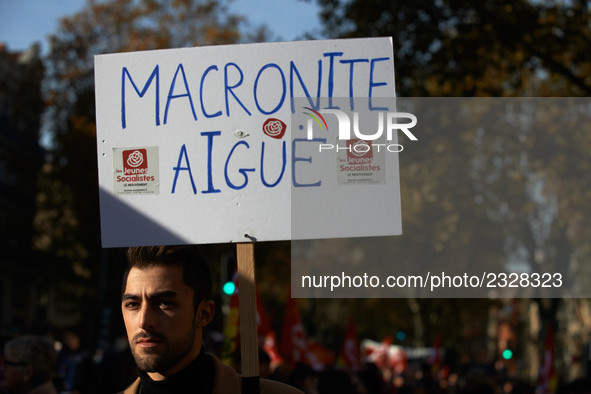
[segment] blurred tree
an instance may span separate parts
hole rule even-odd
[[[36,223],[37,231],[36,248],[45,253],[48,263],[55,268],[52,274],[64,281],[75,279],[94,284],[81,287],[86,294],[95,297],[101,262],[101,252],[99,215],[94,90],[94,54],[159,49],[164,48],[237,43],[242,40],[265,39],[264,30],[256,31],[246,37],[240,33],[243,18],[228,12],[225,0],[202,0],[198,1],[178,0],[169,1],[159,0],[88,0],[86,7],[76,14],[62,19],[58,31],[49,37],[50,51],[45,61],[47,69],[44,90],[47,106],[45,117],[46,136],[49,141],[50,160],[46,163],[40,183],[42,188]]]
[[[43,102],[41,94],[41,86],[44,70],[39,54],[39,44],[34,44],[26,51],[18,53],[10,51],[0,42],[0,237],[2,248],[2,256],[0,260],[0,298],[2,302],[0,316],[0,331],[6,331],[15,326],[28,331],[36,320],[38,308],[37,301],[44,293],[37,280],[30,277],[30,271],[43,271],[45,267],[32,250],[33,224],[36,202],[38,176],[44,159],[44,152],[39,143],[39,132]]]
[[[564,274],[564,289],[567,293],[587,286],[588,271],[585,262],[590,253],[588,242],[591,228],[586,220],[591,213],[587,202],[591,196],[588,153],[591,148],[590,134],[587,126],[588,110],[584,103],[561,101],[543,107],[536,103],[508,104],[504,109],[472,115],[474,128],[432,130],[419,136],[421,147],[409,144],[400,156],[404,236],[394,242],[393,254],[400,261],[456,261],[460,268],[468,262],[497,259],[504,264],[519,261],[531,272],[555,272]],[[397,96],[401,97],[416,96],[486,96],[509,97],[540,96],[587,96],[591,91],[591,62],[589,34],[591,11],[588,1],[443,0],[439,1],[318,0],[327,38],[391,36],[394,42]],[[561,298],[542,299],[535,298],[542,321],[555,323],[562,304]],[[421,325],[428,325],[424,312],[440,301],[423,299],[408,301],[422,317]],[[544,331],[538,330],[538,340]]]
[[[585,1],[565,1],[489,0],[485,1],[453,0],[430,1],[344,0],[316,0],[322,8],[321,16],[325,26],[325,35],[329,37],[358,37],[391,36],[394,40],[397,87],[400,96],[518,96],[531,94],[579,96],[591,93],[589,42],[589,3]]]
[[[474,167],[484,205],[495,222],[500,224],[505,240],[503,249],[509,261],[524,263],[527,271],[560,275],[561,288],[556,297],[544,298],[543,288],[539,288],[532,295],[540,319],[545,326],[538,330],[537,347],[542,346],[546,326],[551,325],[561,332],[565,331],[574,315],[567,316],[565,311],[573,310],[576,302],[567,298],[586,296],[584,289],[589,289],[590,277],[587,262],[590,251],[588,240],[591,235],[591,226],[584,219],[591,214],[588,202],[591,197],[591,187],[590,165],[587,152],[591,149],[590,115],[586,99],[568,98],[551,99],[547,98],[505,102],[505,115],[502,120],[489,117],[483,122],[489,126],[482,128],[476,143],[479,147],[477,163]],[[583,348],[590,338],[586,337],[576,339],[579,348]],[[565,338],[564,343],[574,339]]]

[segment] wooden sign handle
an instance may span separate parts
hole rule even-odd
[[[252,377],[259,376],[258,344],[257,323],[256,296],[254,250],[254,243],[237,243],[237,250],[239,302],[240,335],[241,341],[241,355],[242,377]]]

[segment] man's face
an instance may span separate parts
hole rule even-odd
[[[178,266],[163,266],[157,265],[144,269],[132,268],[129,273],[122,301],[122,312],[132,353],[137,365],[141,370],[158,375],[151,378],[162,378],[175,373],[190,363],[199,353],[201,345],[201,328],[212,319],[203,319],[203,305],[206,301],[201,302],[196,315],[193,305],[193,290],[183,282],[183,268]]]

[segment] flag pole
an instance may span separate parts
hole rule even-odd
[[[255,272],[254,243],[237,243],[237,250],[238,279],[239,297],[239,311],[240,327],[241,349],[241,364],[243,377],[259,377],[258,344],[257,325]]]

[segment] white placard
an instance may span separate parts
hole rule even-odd
[[[306,131],[292,129],[292,116],[302,113],[294,98],[308,96],[313,110],[314,97],[395,97],[392,42],[390,38],[374,38],[187,48],[95,56],[96,108],[102,242],[104,247],[159,244],[216,243],[399,234],[401,230],[397,155],[385,155],[385,171],[365,176],[367,185],[347,185],[342,173],[337,177],[337,151],[313,160],[307,149],[318,149],[302,141]],[[322,180],[318,186],[306,181],[306,176]],[[362,205],[365,215],[350,214]],[[306,221],[291,222],[293,213]],[[327,220],[326,213],[331,217],[342,213],[343,218]]]

